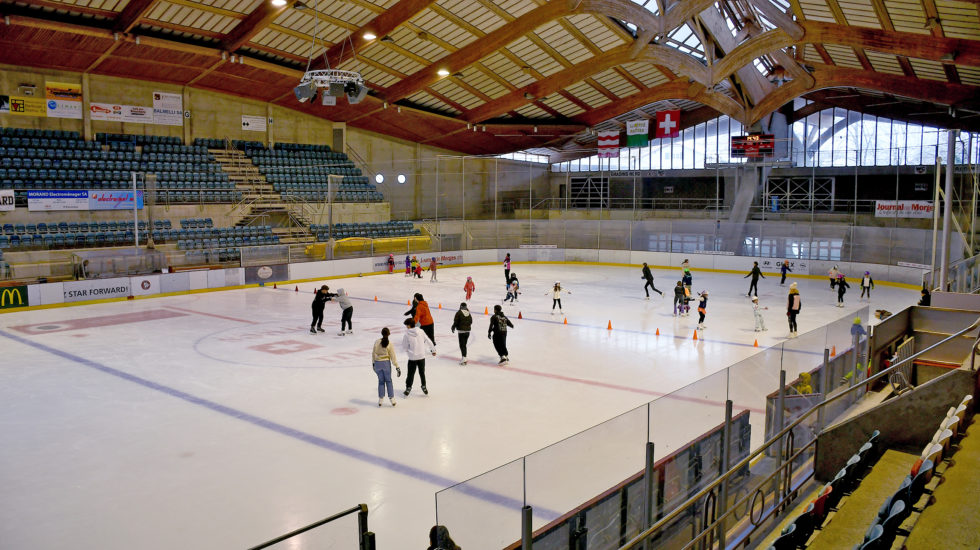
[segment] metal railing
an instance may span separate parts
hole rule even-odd
[[[368,508],[366,504],[361,504],[333,515],[275,538],[250,548],[247,550],[263,550],[286,540],[354,513],[358,514],[358,539],[359,543],[358,550],[376,550],[375,537],[374,533],[368,530]]]
[[[783,439],[812,415],[821,411],[830,404],[863,389],[873,382],[886,377],[927,352],[964,335],[980,327],[980,318],[968,327],[959,331],[862,381],[838,393],[809,409],[781,430],[757,449],[734,465],[724,474],[710,483],[625,544],[619,550],[628,550],[641,547],[648,538],[655,535],[663,528],[701,500],[721,490],[736,475],[758,457],[762,456],[771,446],[783,444]],[[738,510],[739,506],[749,503],[750,498],[754,500],[760,489],[755,492],[750,493],[738,500],[694,537],[684,548],[689,548],[711,536]],[[765,481],[780,473],[792,476],[792,465],[794,460],[810,447],[816,444],[815,439],[797,451],[789,446],[781,452],[781,463]],[[784,491],[783,497],[777,502],[757,521],[752,517],[752,524],[756,525],[773,513],[788,500],[793,491]],[[980,333],[974,339],[970,357],[971,370],[975,370],[975,357],[980,341]]]

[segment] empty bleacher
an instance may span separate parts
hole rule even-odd
[[[243,246],[253,246],[278,244],[279,237],[273,234],[272,227],[267,225],[258,226],[214,227],[211,218],[192,218],[180,221],[181,229],[168,232],[168,238],[176,240],[178,250],[222,249],[239,248]]]
[[[383,196],[344,153],[332,151],[325,145],[277,143],[272,150],[257,142],[233,142],[234,147],[243,150],[276,191],[283,196],[308,201],[324,201],[329,199],[329,190],[334,192],[333,200],[339,202],[377,202],[383,200]],[[331,188],[328,184],[330,175],[341,176],[342,180]]]
[[[341,223],[333,225],[333,239],[339,239],[355,237],[370,238],[384,238],[421,235],[421,231],[415,227],[412,221],[388,221],[390,222],[366,223]],[[319,242],[328,240],[330,232],[330,225],[322,225],[312,224],[309,231],[314,234]]]
[[[128,245],[134,244],[135,234],[132,221],[110,221],[108,222],[68,222],[25,224],[3,224],[0,240],[0,249],[14,250],[26,250],[98,247]],[[155,220],[153,227],[154,237],[170,228],[170,220]],[[139,221],[140,242],[145,242],[147,226],[146,221]]]

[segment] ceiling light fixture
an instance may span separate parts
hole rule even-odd
[[[311,38],[311,46],[306,70],[294,92],[298,101],[303,102],[314,99],[318,90],[323,89],[323,105],[336,105],[336,97],[347,96],[350,105],[360,103],[369,91],[360,72],[335,69],[331,68],[327,53],[326,43],[323,49],[323,65],[325,69],[311,69],[313,54],[317,47],[319,14],[318,3],[314,2],[314,26]],[[352,52],[356,57],[352,36],[349,32],[340,42],[346,41],[350,44]],[[366,31],[363,36],[376,36]],[[236,58],[232,56],[232,63]]]
[[[388,35],[384,35],[380,40],[382,42],[389,43],[394,42],[394,39]]]
[[[287,4],[287,0],[271,0],[271,4],[276,7],[282,7],[286,5]]]
[[[953,51],[947,53],[940,56],[939,61],[946,63],[953,63],[957,56],[958,52]]]
[[[307,5],[300,1],[296,1],[293,5],[293,8],[297,10],[302,10],[309,9]]]
[[[456,72],[451,75],[455,78],[456,78],[460,79],[464,77],[464,74],[461,72]]]
[[[363,33],[363,38],[366,40],[373,40],[377,38],[377,37],[374,33],[370,31],[367,31]]]
[[[447,76],[451,73],[446,69],[444,68],[441,68],[437,70],[437,74],[440,76]]]

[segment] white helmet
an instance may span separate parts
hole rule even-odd
[[[559,285],[560,283],[560,281],[555,281],[555,285]]]

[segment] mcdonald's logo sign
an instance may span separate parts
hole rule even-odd
[[[0,309],[5,309],[29,306],[27,286],[15,286],[13,287],[3,287],[0,291]]]

